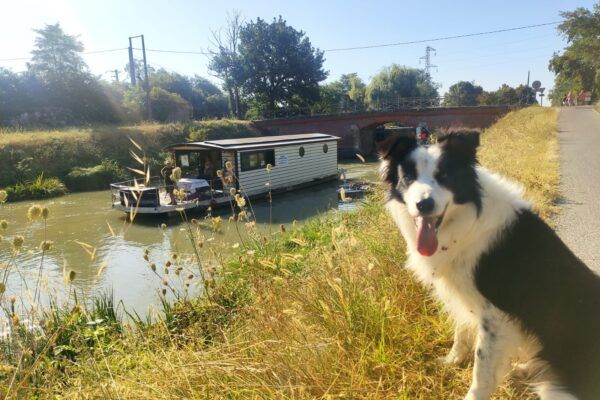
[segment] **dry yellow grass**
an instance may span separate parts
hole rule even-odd
[[[142,335],[128,334],[110,346],[109,351],[81,358],[66,367],[64,373],[46,373],[44,388],[36,390],[38,395],[49,398],[57,394],[66,399],[98,398],[157,399],[192,398],[228,399],[305,399],[320,398],[369,399],[460,399],[467,392],[471,370],[443,366],[437,361],[451,346],[451,329],[437,305],[403,267],[404,245],[399,233],[383,210],[378,198],[356,213],[324,217],[259,248],[253,253],[242,253],[224,265],[223,280],[230,282],[226,289],[232,291],[241,284],[251,299],[223,324],[218,325],[209,340],[199,335],[202,325],[194,323],[176,334],[158,326]],[[557,162],[556,158],[555,111],[536,107],[512,113],[484,133],[481,151],[482,164],[511,176],[522,179],[538,209],[547,217],[556,211],[552,203],[556,194]],[[510,382],[498,389],[496,399],[529,399],[523,385]]]

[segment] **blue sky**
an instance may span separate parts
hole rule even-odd
[[[451,1],[328,1],[324,0],[284,1],[245,1],[137,0],[71,1],[63,0],[41,1],[17,0],[0,2],[2,13],[0,25],[0,59],[28,57],[34,41],[34,28],[59,21],[67,33],[79,35],[87,51],[103,50],[126,47],[128,36],[145,33],[147,48],[190,51],[204,51],[210,46],[210,32],[224,26],[228,11],[239,10],[247,21],[259,17],[269,20],[281,14],[291,25],[306,32],[315,47],[326,49],[408,41],[480,32],[560,20],[559,11],[592,6],[594,1],[563,0]],[[526,81],[529,69],[532,80],[539,79],[548,90],[552,87],[553,74],[547,70],[548,60],[553,52],[563,50],[565,43],[553,25],[534,29],[429,43],[437,50],[431,62],[439,67],[431,72],[434,80],[442,84],[442,92],[459,80],[474,81],[490,91],[505,83],[515,86]],[[330,72],[328,80],[336,79],[343,73],[357,72],[366,81],[384,66],[394,63],[420,68],[419,60],[428,43],[411,45],[341,52],[326,52],[325,68]],[[207,57],[202,55],[154,53],[148,52],[148,63],[172,71],[209,77]],[[108,71],[117,68],[122,70],[127,61],[127,51],[86,55],[85,59],[93,72],[109,79]],[[19,71],[25,69],[25,61],[0,61],[0,66]]]

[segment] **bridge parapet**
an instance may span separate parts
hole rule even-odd
[[[342,138],[338,146],[342,153],[353,153],[370,154],[374,148],[373,128],[386,123],[396,123],[407,126],[416,126],[420,123],[425,123],[431,129],[443,128],[451,126],[463,126],[471,128],[485,128],[516,107],[506,106],[449,107],[407,108],[388,111],[368,111],[338,114],[334,115],[300,116],[284,118],[256,120],[252,124],[264,134],[278,135],[317,132],[335,135]]]

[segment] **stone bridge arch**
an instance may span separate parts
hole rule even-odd
[[[417,126],[419,122],[424,122],[432,129],[457,125],[473,128],[485,128],[510,111],[513,107],[505,106],[485,106],[481,107],[471,107],[412,109],[383,112],[368,112],[333,115],[312,116],[298,117],[253,121],[253,126],[266,135],[280,135],[318,132],[340,136],[339,151],[341,156],[352,156],[358,152],[364,155],[370,154],[375,150],[373,130],[377,126],[392,122],[397,122],[409,126]]]

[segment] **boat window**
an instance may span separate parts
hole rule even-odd
[[[305,153],[305,149],[304,147],[300,147],[299,149],[299,153],[300,157],[304,157]]]
[[[325,144],[323,146],[323,153],[327,153],[328,151],[328,146],[329,145]]]
[[[266,150],[246,152],[242,152],[240,156],[241,160],[241,172],[265,168],[267,164],[275,165],[274,149]]]

